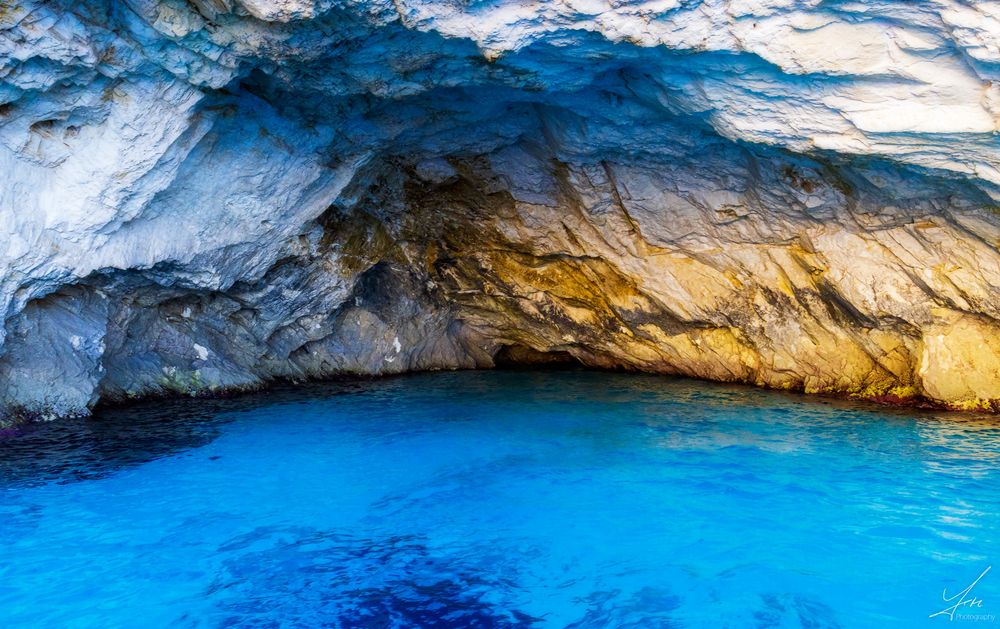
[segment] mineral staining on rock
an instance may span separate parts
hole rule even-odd
[[[995,408],[1000,404],[1000,156],[996,133],[1000,101],[1000,14],[991,2],[600,2],[249,0],[0,1],[0,313],[0,404],[3,416],[85,414],[98,400],[255,387],[269,379],[492,366],[497,356],[526,360],[570,356],[587,365],[641,370],[885,400],[920,398],[958,408]]]

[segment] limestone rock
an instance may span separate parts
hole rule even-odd
[[[967,408],[989,408],[991,402],[1000,399],[1000,342],[995,333],[995,323],[950,311],[943,313],[943,321],[926,329],[923,337],[919,373],[922,388],[928,397],[949,401],[955,406]]]
[[[810,2],[721,0],[618,2],[571,0],[555,2],[387,0],[0,0],[0,416],[86,414],[98,400],[255,387],[271,379],[492,366],[495,356],[571,356],[587,365],[643,370],[879,399],[922,398],[959,408],[996,408],[1000,397],[1000,143],[1000,13],[992,1]]]

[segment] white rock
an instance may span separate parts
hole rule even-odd
[[[974,315],[980,328],[998,314],[997,216],[991,208],[1000,203],[1000,10],[993,1],[819,3],[782,0],[475,2],[415,0],[126,0],[108,12],[102,3],[27,0],[0,8],[0,308],[0,405],[65,413],[85,411],[100,395],[125,396],[164,388],[246,387],[276,375],[320,375],[341,370],[380,372],[387,368],[373,348],[394,346],[392,369],[471,366],[490,362],[441,300],[455,298],[439,276],[432,279],[404,227],[422,190],[438,190],[441,221],[455,220],[452,205],[477,188],[466,209],[512,212],[495,233],[530,252],[589,257],[602,239],[630,255],[614,262],[686,322],[710,316],[705,300],[722,290],[710,281],[697,291],[656,264],[695,255],[703,264],[719,264],[720,250],[777,292],[797,276],[787,243],[820,249],[839,294],[877,327],[942,325],[930,302]],[[194,373],[185,362],[191,347],[203,362],[212,346],[213,368]],[[371,205],[372,191],[404,174],[408,182]],[[420,282],[389,300],[378,281],[406,282]],[[634,223],[614,222],[624,206]],[[481,294],[473,284],[455,294]]]

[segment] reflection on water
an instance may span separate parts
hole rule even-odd
[[[207,444],[219,435],[218,424],[232,421],[242,413],[250,413],[262,404],[271,404],[357,393],[372,385],[373,381],[365,379],[323,384],[310,384],[297,387],[279,387],[267,393],[251,394],[228,398],[150,400],[133,403],[126,407],[103,408],[92,418],[74,418],[47,423],[23,425],[0,432],[0,482],[8,486],[17,483],[71,482],[97,478],[126,466],[137,465]]]
[[[958,592],[1000,556],[1000,428],[996,417],[895,409],[659,377],[570,371],[449,373],[307,386],[226,400],[162,401],[104,411],[96,418],[27,427],[0,440],[0,614],[6,626],[658,627],[919,626],[944,606],[940,591]],[[975,588],[984,612],[1000,616],[1000,574],[988,574]]]

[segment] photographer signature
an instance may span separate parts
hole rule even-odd
[[[954,620],[956,614],[960,608],[965,607],[969,609],[976,608],[981,608],[983,601],[975,596],[971,593],[973,589],[986,574],[991,570],[992,566],[988,566],[974,581],[963,590],[949,597],[947,594],[947,587],[943,590],[942,597],[945,602],[951,603],[955,601],[952,605],[937,612],[929,615],[929,618],[940,616],[947,616],[949,620]]]

